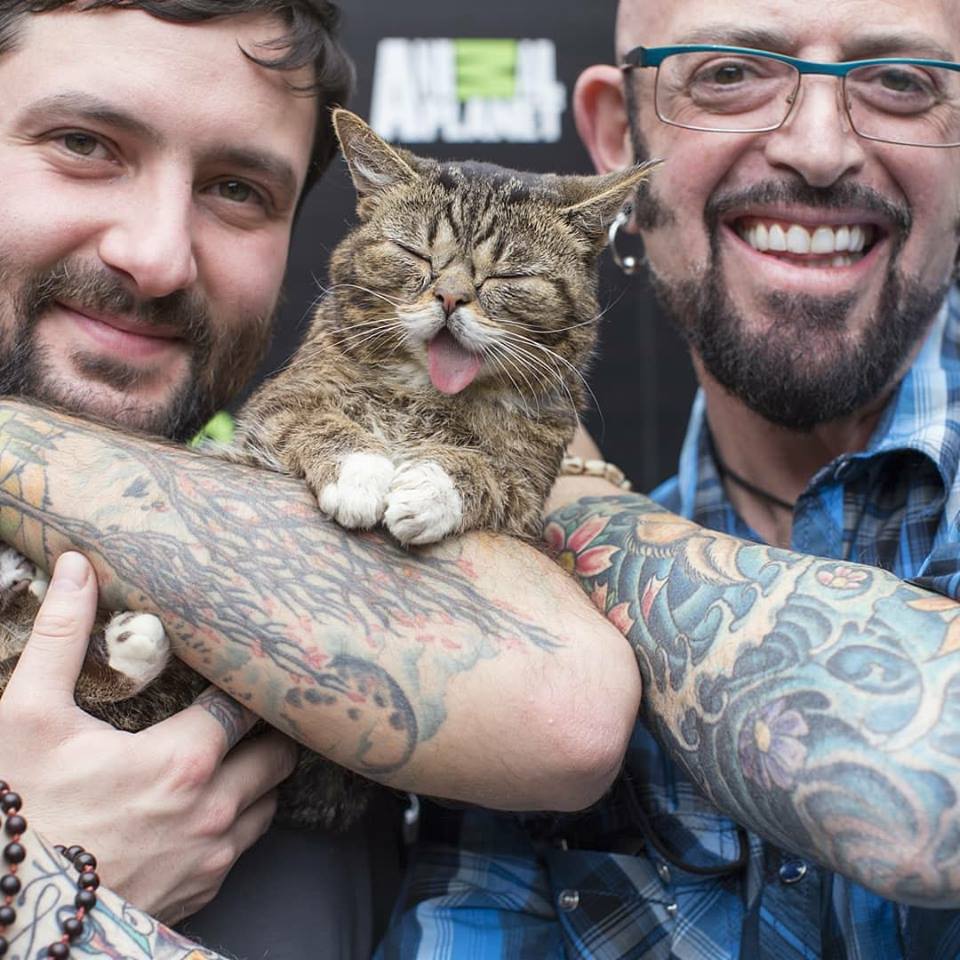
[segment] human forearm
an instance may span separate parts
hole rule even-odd
[[[894,899],[928,905],[956,905],[960,900],[960,853],[954,840],[958,824],[960,714],[950,705],[960,687],[960,606],[877,569],[795,554],[717,534],[666,513],[641,496],[583,500],[553,515],[552,536],[567,543],[568,560],[594,601],[633,642],[643,676],[646,713],[663,743],[705,793],[730,815],[784,847],[808,855]]]
[[[21,957],[36,956],[41,947],[61,941],[62,934],[57,915],[71,916],[75,914],[74,898],[77,894],[77,874],[43,837],[28,827],[21,840],[27,856],[16,871],[23,890],[14,903],[18,920],[4,933],[10,945],[9,955]],[[83,918],[84,930],[71,953],[127,958],[131,960],[222,960],[220,955],[193,944],[106,888],[102,886],[96,890],[97,903]]]
[[[584,602],[574,584],[535,549],[481,534],[419,552],[403,552],[378,535],[353,536],[324,521],[304,488],[293,480],[117,433],[12,400],[0,403],[0,535],[41,563],[70,546],[91,556],[109,606],[161,612],[178,655],[268,720],[336,761],[398,787],[492,805],[526,807],[583,805],[601,791],[616,769],[639,697],[639,682],[627,645]],[[371,696],[355,698],[364,681],[392,694],[396,708],[384,712]]]

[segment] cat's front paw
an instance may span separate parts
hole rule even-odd
[[[169,641],[161,622],[155,615],[144,613],[127,612],[114,614],[104,631],[108,662],[111,668],[129,678],[136,686],[137,690],[144,688],[162,672],[169,658]]]
[[[440,465],[432,461],[418,461],[401,466],[397,471],[390,489],[384,519],[387,528],[400,543],[406,545],[423,545],[438,541],[459,529],[463,514],[462,500],[452,479]]]
[[[0,551],[0,611],[4,610],[11,601],[37,582],[46,583],[46,576],[30,561],[14,549],[4,546]]]
[[[386,498],[396,470],[390,460],[377,454],[353,453],[342,460],[336,482],[328,484],[319,492],[318,503],[321,511],[347,529],[369,529],[381,522],[386,504]]]

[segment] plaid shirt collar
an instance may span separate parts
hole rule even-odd
[[[811,478],[805,493],[813,493],[835,479],[847,463],[866,460],[899,451],[917,451],[936,467],[946,491],[953,492],[945,513],[955,515],[960,509],[960,490],[953,491],[960,463],[960,435],[949,421],[950,406],[960,395],[960,288],[953,286],[942,306],[914,362],[895,391],[865,450],[840,457],[826,465]],[[703,390],[699,390],[695,398],[680,458],[676,491],[680,499],[678,512],[702,525],[756,541],[761,539],[734,511],[728,500],[713,458]]]

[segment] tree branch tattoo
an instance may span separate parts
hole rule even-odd
[[[553,515],[546,536],[599,608],[632,641],[643,678],[646,716],[663,744],[707,797],[731,816],[784,848],[803,853],[895,900],[932,905],[957,905],[960,869],[960,604],[906,583],[879,569],[802,555],[711,532],[668,513],[643,497],[585,498]]]
[[[103,603],[113,609],[147,610],[161,614],[176,653],[233,697],[291,735],[355,770],[385,780],[408,763],[418,744],[435,736],[445,722],[449,682],[500,656],[550,655],[564,644],[505,603],[491,603],[477,587],[477,574],[456,543],[423,553],[406,553],[378,534],[349,535],[323,519],[303,485],[289,478],[226,463],[180,448],[147,441],[16,401],[0,402],[0,537],[46,567],[66,548],[81,550],[97,565]],[[329,721],[340,724],[325,743],[317,743],[317,732]],[[216,712],[230,737],[238,720]]]

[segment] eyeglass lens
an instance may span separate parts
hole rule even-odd
[[[761,56],[711,52],[683,52],[665,58],[659,67],[656,85],[657,114],[666,122],[695,129],[740,132],[771,130],[781,125],[787,116],[798,91],[801,75],[794,65]],[[852,124],[858,133],[866,137],[898,143],[935,146],[960,145],[960,72],[944,68],[902,63],[891,63],[854,68],[844,79],[844,91]]]

